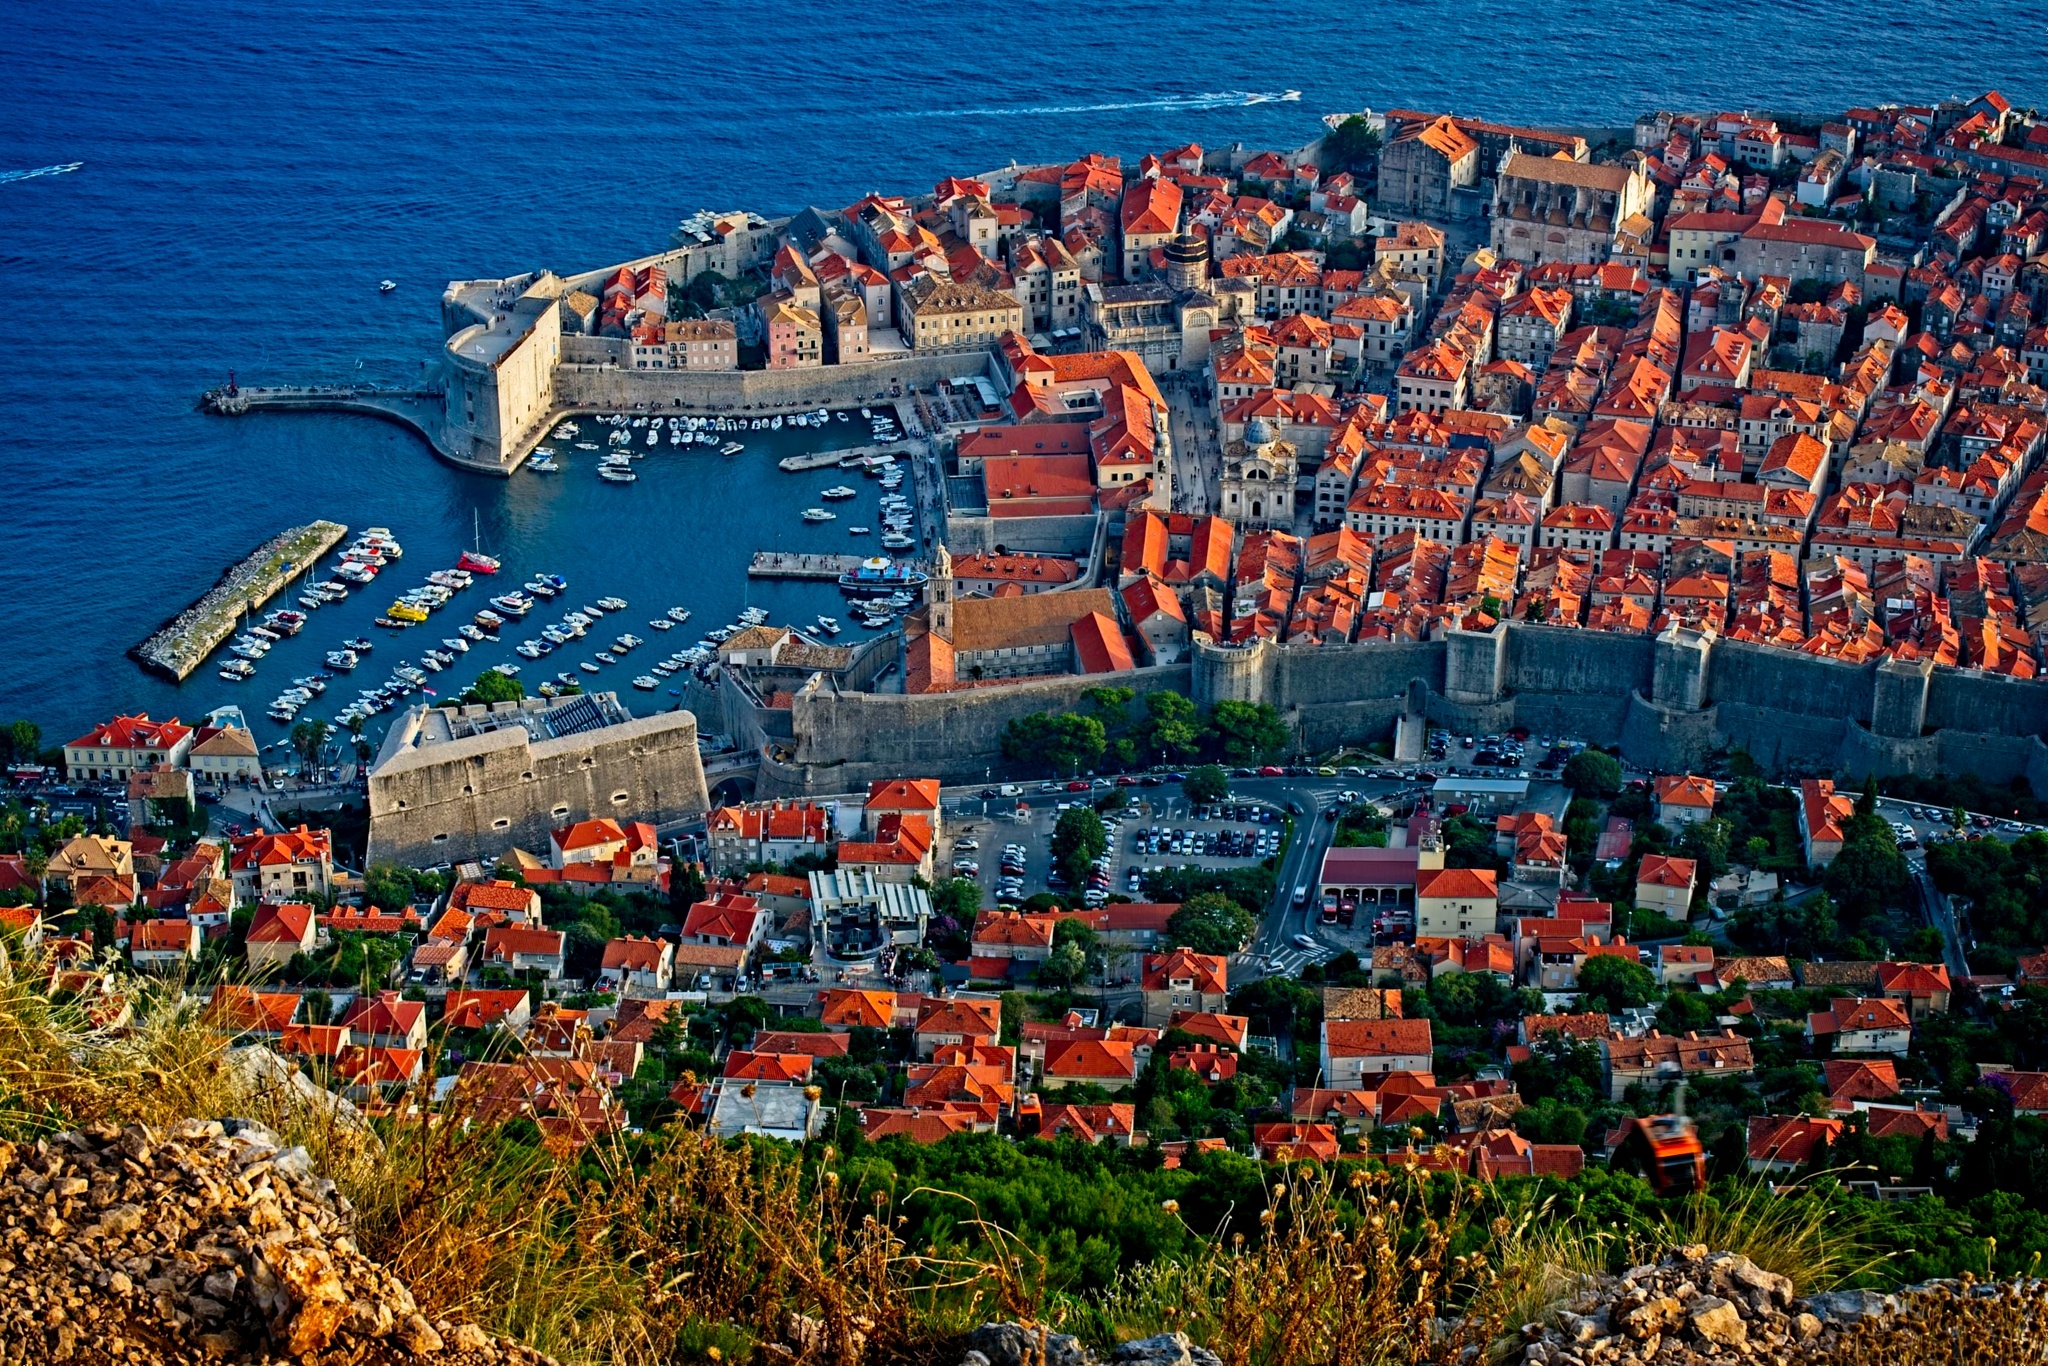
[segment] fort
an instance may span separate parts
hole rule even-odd
[[[427,867],[497,857],[515,846],[545,853],[550,831],[578,820],[607,816],[665,825],[700,816],[710,806],[693,713],[677,710],[634,719],[610,692],[579,696],[443,708],[415,707],[394,723],[368,773],[369,860]]]
[[[1312,753],[1389,738],[1404,715],[1466,733],[1525,728],[1617,747],[1631,765],[1662,772],[1697,768],[1715,751],[1740,747],[1777,775],[1974,773],[1995,784],[2021,779],[2048,794],[2048,683],[1896,661],[1858,665],[1673,629],[1656,638],[1507,622],[1486,633],[1452,630],[1440,641],[1288,646],[1265,641],[1229,648],[1197,641],[1189,663],[1117,674],[1051,678],[924,696],[853,691],[819,674],[798,689],[759,768],[761,795],[790,796],[857,789],[874,778],[919,771],[965,782],[1005,768],[1001,732],[1016,716],[1073,708],[1087,689],[1108,685],[1181,691],[1206,706],[1222,699],[1274,705],[1302,750]]]

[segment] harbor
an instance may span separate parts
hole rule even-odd
[[[130,652],[140,664],[182,682],[234,631],[244,614],[256,610],[345,537],[347,526],[322,520],[285,530],[229,570],[209,592]]]
[[[862,562],[863,556],[842,554],[764,551],[755,553],[747,569],[750,578],[837,581],[841,575],[854,572]]]
[[[908,459],[911,454],[909,448],[898,446],[870,445],[846,449],[823,450],[784,458],[778,461],[778,468],[785,472],[800,472],[833,467],[853,468],[857,463],[898,457]]]

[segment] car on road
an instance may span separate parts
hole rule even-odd
[[[1139,780],[1131,775],[1118,775],[1114,781],[1115,785],[1119,787],[1130,787],[1138,785]]]
[[[1318,942],[1310,935],[1304,933],[1293,936],[1293,942],[1299,947],[1304,949],[1313,950],[1319,947]]]
[[[1271,765],[1264,765],[1257,770],[1257,776],[1266,777],[1278,777],[1285,776],[1286,770],[1279,766]]]
[[[956,851],[975,851],[979,849],[978,840],[972,837],[965,837],[955,841],[954,847]]]
[[[1069,792],[1085,792],[1090,790],[1091,784],[1085,780],[1076,779],[1065,784],[1065,790]]]
[[[979,863],[971,859],[957,859],[953,866],[956,873],[968,876],[977,876],[980,871]]]
[[[978,793],[979,799],[988,800],[997,798],[1001,795],[997,789],[993,788],[984,788]]]

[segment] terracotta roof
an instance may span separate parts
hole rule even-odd
[[[1425,1019],[1325,1021],[1323,1028],[1325,1041],[1332,1057],[1430,1056],[1432,1052],[1432,1034],[1430,1022]]]

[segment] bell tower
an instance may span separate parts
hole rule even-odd
[[[943,544],[936,549],[926,593],[928,630],[950,643],[953,638],[954,577],[952,558]]]

